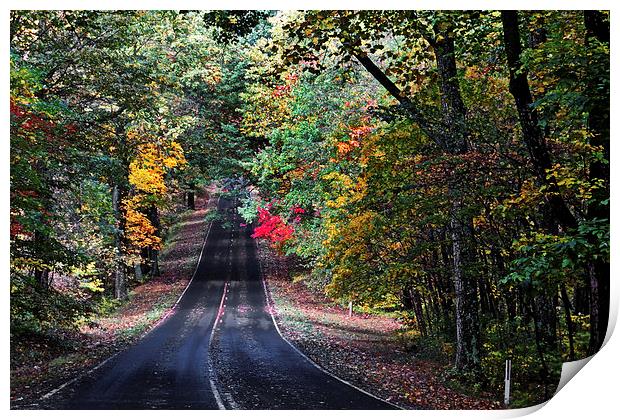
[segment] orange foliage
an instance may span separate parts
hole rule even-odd
[[[155,249],[161,249],[161,239],[156,234],[156,229],[147,217],[139,209],[140,202],[142,197],[138,195],[124,201],[123,205],[126,217],[126,236],[132,246],[136,248],[144,248],[149,247]]]
[[[361,144],[361,140],[372,131],[375,127],[368,125],[368,117],[363,117],[361,123],[362,125],[354,127],[348,127],[348,134],[349,140],[337,142],[336,146],[339,157],[343,157],[347,155],[355,149],[359,148]]]
[[[143,212],[143,204],[148,195],[163,196],[167,191],[165,176],[168,170],[187,164],[180,144],[170,140],[164,147],[152,141],[138,144],[136,157],[132,160],[129,166],[129,183],[135,187],[135,194],[122,202],[126,218],[125,234],[132,248],[145,248],[160,249],[162,240],[156,234],[156,229],[148,218]],[[146,140],[133,131],[128,134],[129,139]]]

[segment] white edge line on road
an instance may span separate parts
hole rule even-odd
[[[176,307],[192,282],[197,272],[207,240],[213,223],[211,220],[201,248],[201,252],[197,261],[195,270],[190,280],[180,296],[173,306],[167,311],[168,312],[138,339],[140,340],[152,331],[164,321]],[[86,372],[80,374],[74,378],[66,382],[42,396],[39,400],[45,400],[52,396],[61,390],[87,375],[95,371],[120,354],[125,349],[123,349],[104,360],[100,363]],[[219,197],[215,208],[217,209],[221,198]]]
[[[226,410],[219,392],[215,384],[215,374],[210,357],[209,358],[208,368],[209,370],[209,380],[210,386],[216,400],[217,405],[219,410]],[[213,337],[222,313],[223,306],[227,291],[228,283],[225,283],[220,303],[217,314],[212,327],[208,342],[208,349],[210,349]]]
[[[210,350],[212,343],[213,337],[217,328],[218,324],[226,306],[224,302],[228,299],[227,294],[230,278],[225,282],[221,300],[219,305],[217,314],[210,333],[207,347]],[[215,383],[217,378],[216,378],[211,358],[209,357],[208,369],[209,371],[209,380],[210,386],[216,400],[219,410],[227,410]],[[232,409],[238,409],[239,407],[232,397],[231,393],[224,393],[225,398]],[[231,233],[228,258],[229,263],[228,268],[230,271],[232,264],[232,246],[233,238]],[[234,224],[236,223],[236,218]]]
[[[171,313],[181,300],[190,286],[195,277],[199,267],[207,240],[213,223],[213,221],[211,221],[206,235],[204,239],[202,248],[196,266],[195,270],[190,281],[170,311]],[[226,410],[216,386],[212,378],[214,374],[211,362],[209,357],[209,362],[207,367],[209,372],[209,383],[217,405],[219,410]],[[219,209],[219,204],[222,196],[219,196],[215,207],[216,211]],[[209,339],[208,348],[210,348],[212,335],[213,335],[213,328]],[[218,314],[214,322],[214,328],[217,324],[217,318],[219,315],[220,310],[218,308]],[[226,285],[224,291],[224,296],[226,291]]]
[[[80,374],[74,378],[64,383],[41,397],[40,400],[44,400],[50,397],[67,386],[72,384],[83,377],[93,372],[99,368],[118,355],[120,352],[109,357],[97,365],[86,372]]]
[[[375,399],[392,406],[397,409],[404,410],[404,408],[383,399],[365,390],[360,388],[345,380],[337,376],[316,363],[300,350],[286,338],[284,337],[279,328],[274,316],[275,306],[271,305],[270,300],[271,295],[267,288],[261,260],[260,251],[257,240],[254,241],[258,252],[257,258],[259,262],[262,283],[264,289],[267,308],[277,332],[284,341],[290,346],[300,355],[314,366],[324,373],[345,384]],[[271,301],[273,301],[272,297]]]

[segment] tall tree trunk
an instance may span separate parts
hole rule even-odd
[[[136,282],[141,283],[143,280],[143,275],[142,268],[140,262],[134,264],[134,273],[135,281],[138,281]]]
[[[565,320],[567,327],[569,346],[569,357],[570,361],[575,360],[574,341],[574,328],[571,315],[571,306],[569,297],[565,286],[561,285],[560,289],[562,301],[564,309],[565,316]]]
[[[49,270],[46,268],[40,269],[36,268],[34,272],[34,276],[37,283],[43,290],[46,290],[50,288],[49,274]]]
[[[522,68],[521,57],[522,50],[518,20],[518,15],[516,11],[501,11],[504,36],[504,42],[510,77],[509,84],[509,89],[515,101],[516,106],[522,131],[522,137],[528,151],[539,184],[547,187],[546,202],[558,223],[565,229],[573,229],[577,227],[577,221],[561,196],[555,178],[548,176],[548,172],[552,167],[551,155],[546,144],[544,134],[538,123],[538,115],[532,107],[533,102],[526,71]]]
[[[36,267],[33,271],[33,276],[36,282],[42,290],[47,290],[49,287],[49,283],[48,279],[49,271],[47,268],[42,268]],[[36,245],[34,246],[38,247],[40,243],[44,240],[44,235],[37,229],[35,229],[33,238]]]
[[[150,267],[149,271],[150,275],[154,277],[160,275],[159,263],[158,258],[159,252],[157,248],[151,248],[149,253],[150,257],[149,265]],[[148,208],[148,217],[152,225],[155,229],[154,235],[159,236],[160,232],[160,221],[157,206],[153,205]]]
[[[590,76],[587,91],[589,95],[588,124],[592,136],[591,144],[602,148],[605,161],[595,161],[589,166],[590,180],[598,179],[603,181],[603,187],[596,194],[587,210],[587,219],[610,220],[610,206],[603,201],[609,199],[610,193],[609,185],[610,179],[609,159],[610,155],[610,119],[609,62],[609,54],[595,54],[593,50],[597,43],[610,44],[609,23],[601,12],[592,10],[584,12],[584,21],[586,29],[586,45],[589,51],[588,60],[589,68],[593,69],[602,68],[608,72],[603,76],[596,74]],[[606,335],[608,325],[610,298],[610,262],[599,259],[594,261],[588,268],[590,283],[590,332],[589,353],[594,354],[602,345]]]
[[[114,289],[114,297],[117,299],[123,300],[127,298],[127,271],[124,259],[124,252],[123,247],[125,222],[122,214],[121,205],[123,193],[123,189],[118,185],[113,185],[112,198],[113,209],[116,221],[115,244],[116,259]]]
[[[187,192],[187,208],[191,210],[195,210],[195,186],[192,184],[190,184],[189,187],[190,188]]]
[[[148,247],[144,247],[140,249],[140,263],[141,271],[142,275],[149,275],[149,273],[151,269],[150,260],[151,260],[150,253],[150,248]]]
[[[412,290],[412,294],[414,303],[414,308],[415,314],[420,331],[420,333],[424,336],[428,335],[427,324],[426,320],[423,312],[423,305],[418,290]]]
[[[453,279],[455,291],[456,339],[457,344],[455,365],[457,369],[468,370],[477,370],[480,366],[480,347],[477,290],[477,283],[471,274],[466,271],[464,267],[471,266],[471,259],[470,244],[466,242],[468,226],[462,223],[458,214],[461,209],[460,203],[452,206],[451,223],[451,229],[453,264]]]
[[[480,353],[481,347],[479,326],[477,280],[471,269],[475,258],[472,221],[470,217],[463,215],[464,206],[463,199],[464,194],[460,188],[461,180],[455,179],[450,182],[448,193],[451,201],[450,224],[450,233],[452,241],[453,270],[456,304],[456,340],[457,344],[455,365],[457,369],[477,371],[480,367]],[[434,49],[440,81],[441,103],[443,114],[443,125],[449,130],[443,141],[446,153],[453,155],[465,154],[468,150],[466,119],[466,110],[461,96],[455,57],[454,40],[445,32],[431,43]]]
[[[574,304],[574,312],[581,315],[589,314],[590,302],[590,286],[588,285],[583,286],[579,285],[575,287]]]

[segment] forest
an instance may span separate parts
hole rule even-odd
[[[59,341],[66,332],[77,332],[131,298],[132,289],[161,275],[159,257],[180,214],[195,209],[195,200],[209,186],[218,185],[223,196],[234,197],[242,222],[253,225],[253,238],[267,242],[295,268],[291,275],[312,291],[343,307],[351,302],[357,312],[388,313],[402,323],[401,339],[422,356],[439,352],[449,359],[446,377],[466,390],[487,389],[503,392],[505,360],[513,361],[515,388],[525,406],[551,398],[556,388],[562,363],[596,354],[606,337],[610,297],[610,17],[607,11],[130,11],[10,11],[10,329],[12,362],[31,343]]]

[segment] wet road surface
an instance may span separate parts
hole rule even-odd
[[[242,227],[232,201],[222,198],[219,203],[220,220],[212,222],[194,278],[178,303],[174,313],[139,341],[94,371],[58,392],[44,404],[49,408],[68,409],[389,409],[393,407],[335,379],[315,366],[281,338],[273,322],[267,304],[251,226]]]

